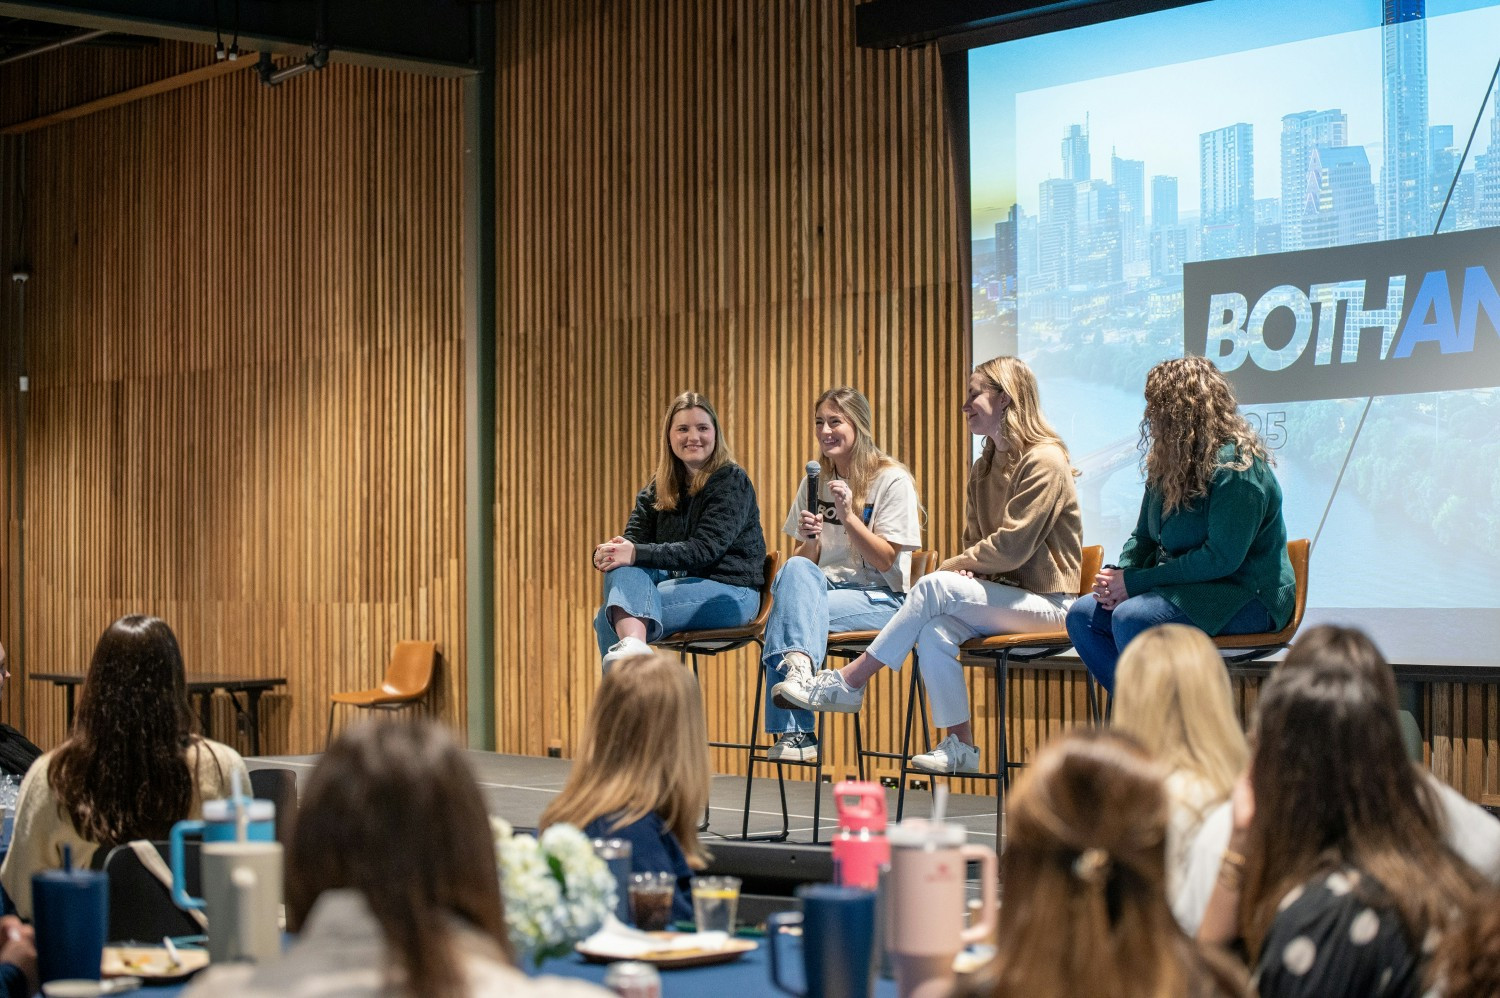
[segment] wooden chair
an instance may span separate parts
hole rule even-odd
[[[363,709],[375,709],[395,712],[413,707],[427,694],[431,686],[437,658],[437,646],[435,642],[403,641],[396,645],[381,685],[377,688],[332,694],[329,712],[325,745],[331,742],[332,729],[336,708],[340,703]]]
[[[998,730],[996,771],[988,773],[959,774],[960,778],[997,781],[997,849],[1001,843],[1005,792],[1009,784],[1010,770],[1024,764],[1009,760],[1006,713],[1006,698],[1009,668],[1012,662],[1029,663],[1052,657],[1070,650],[1073,646],[1064,628],[1051,632],[994,635],[972,639],[961,646],[961,653],[971,658],[993,663],[992,673],[995,685],[995,713]],[[1078,588],[1078,595],[1091,591],[1093,582],[1102,565],[1103,553],[1102,545],[1083,547]],[[910,766],[910,729],[901,748],[903,756],[901,779],[903,787],[912,773],[928,778],[934,775]],[[1097,722],[1098,708],[1091,686],[1088,690],[1090,716]]]
[[[1307,598],[1310,552],[1310,541],[1304,538],[1288,541],[1287,552],[1296,577],[1294,613],[1288,624],[1279,631],[1250,634],[1222,635],[1213,639],[1227,665],[1238,665],[1264,658],[1289,646],[1303,620]]]
[[[826,656],[850,662],[866,651],[879,632],[879,630],[834,633],[829,636]],[[913,650],[906,707],[903,744],[908,743],[916,712],[926,715],[925,689],[919,681],[919,658]],[[896,752],[865,748],[862,727],[862,711],[854,713],[853,722],[857,770],[860,781],[866,779],[866,759],[874,758],[904,761],[904,757]],[[911,553],[909,572],[910,584],[935,571],[941,560],[935,550],[919,549]],[[899,821],[904,802],[905,782],[898,790],[897,820]],[[931,746],[926,726],[922,727],[925,751],[930,750]],[[815,831],[814,842],[818,841]]]
[[[658,648],[675,652],[681,657],[689,657],[694,675],[701,681],[698,662],[699,655],[711,657],[753,644],[763,649],[765,626],[773,605],[772,584],[784,558],[782,552],[776,551],[766,555],[759,613],[749,623],[738,627],[685,631],[665,636],[652,643]],[[759,747],[758,729],[764,685],[764,663],[758,660],[755,690],[751,712],[749,742],[709,741],[711,747],[740,750],[746,753],[745,805],[742,820],[741,839],[749,840],[748,826],[754,765],[758,762],[770,762]],[[818,763],[776,761],[783,823],[782,832],[765,837],[775,841],[785,840],[789,834],[789,820],[782,765],[817,766],[817,776],[821,779],[821,754]],[[705,814],[704,829],[709,824]]]

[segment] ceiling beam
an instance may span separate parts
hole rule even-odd
[[[226,47],[237,34],[240,49],[300,56],[320,41],[328,46],[335,61],[441,75],[465,75],[478,71],[474,5],[453,0],[173,0],[0,0],[0,14],[88,29],[141,35],[212,45],[221,37]]]

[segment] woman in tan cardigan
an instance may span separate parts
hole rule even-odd
[[[111,624],[99,639],[83,688],[72,733],[56,750],[45,754],[30,768],[19,790],[12,843],[0,872],[0,880],[22,917],[31,918],[31,879],[34,872],[61,867],[64,847],[70,848],[75,865],[88,866],[97,852],[136,839],[165,839],[176,820],[201,816],[203,801],[228,797],[236,771],[248,789],[248,774],[242,758],[233,748],[194,734],[181,651],[169,626],[157,617],[125,616]]]
[[[972,737],[967,693],[959,660],[959,647],[968,639],[983,635],[1060,630],[1078,583],[1081,561],[1081,518],[1067,449],[1041,412],[1035,376],[1019,358],[1001,357],[983,363],[972,373],[963,410],[970,432],[986,438],[983,453],[969,475],[963,551],[911,587],[907,601],[862,655],[842,669],[822,672],[805,681],[790,680],[775,687],[777,702],[815,711],[857,712],[869,681],[883,666],[898,669],[914,646],[919,652],[933,725],[947,729],[947,736],[933,751],[913,757],[913,766],[934,773],[978,772],[978,750]]]

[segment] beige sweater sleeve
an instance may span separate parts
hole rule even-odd
[[[1032,560],[1064,510],[1071,504],[1076,506],[1070,467],[1062,450],[1051,444],[1040,444],[1023,453],[1012,468],[995,467],[986,475],[977,475],[971,479],[965,533],[966,550],[944,564],[944,568],[968,570],[978,575],[1001,575],[1013,572]]]
[[[18,795],[11,847],[0,870],[0,882],[23,918],[32,918],[31,878],[36,872],[61,868],[63,844],[71,847],[75,867],[88,866],[99,846],[80,835],[53,792],[48,780],[49,762],[53,753],[46,753],[34,763],[24,778]],[[194,773],[194,796],[191,813],[183,817],[201,817],[203,802],[227,797],[231,790],[232,773],[241,773],[242,786],[249,791],[248,770],[240,754],[231,747],[204,738],[188,749],[187,759]]]

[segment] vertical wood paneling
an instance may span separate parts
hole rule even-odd
[[[928,514],[928,544],[952,551],[957,543],[968,442],[955,408],[967,362],[959,305],[959,246],[936,53],[857,51],[848,4],[832,2],[516,3],[499,10],[500,313],[497,531],[529,571],[501,572],[496,584],[498,729],[501,750],[539,753],[554,744],[571,753],[600,673],[591,625],[600,580],[587,561],[592,544],[617,532],[654,461],[660,415],[670,396],[693,387],[716,401],[729,441],[756,483],[769,543],[788,546],[779,529],[801,468],[813,453],[810,404],[822,388],[848,382],[871,395],[880,440],[915,473]],[[710,727],[727,738],[744,735],[755,659],[747,650],[704,665]],[[899,683],[881,680],[867,716],[870,740],[887,745],[900,735]],[[852,766],[848,723],[831,725],[836,768]],[[741,761],[721,752],[715,764],[732,772]]]
[[[286,692],[263,700],[262,747],[270,753],[321,749],[328,693],[376,682],[397,639],[436,639],[444,656],[434,710],[456,724],[464,717],[460,270],[459,83],[337,65],[275,89],[260,87],[252,73],[236,74],[34,132],[25,138],[28,217],[21,240],[35,271],[28,303],[29,405],[25,619],[30,670],[82,670],[101,629],[124,612],[155,612],[173,624],[191,672],[287,676]],[[6,70],[2,113],[11,121],[37,111],[41,91],[64,79],[70,97],[93,96],[212,59],[207,50],[165,45],[134,53],[31,60]],[[63,736],[61,698],[28,682],[29,732],[41,745]],[[216,733],[230,740],[228,702],[217,704]]]

